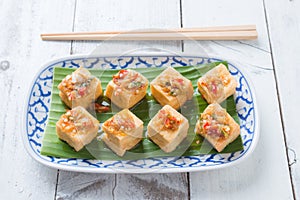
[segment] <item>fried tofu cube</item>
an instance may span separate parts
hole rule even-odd
[[[141,141],[141,138],[132,138],[131,140],[131,144],[128,144],[132,146],[131,147],[130,149],[130,146],[128,146],[128,149],[121,148],[116,144],[111,141],[108,137],[106,133],[105,133],[102,139],[107,146],[114,152],[119,156],[122,157],[126,152],[126,150],[129,150],[135,146]]]
[[[56,124],[56,131],[58,136],[61,140],[65,141],[77,151],[81,150],[84,146],[90,143],[97,135],[97,133],[99,129],[99,121],[95,118],[87,111],[83,107],[79,106],[67,111],[65,114],[64,113]]]
[[[188,132],[189,124],[187,119],[173,108],[169,105],[165,105],[151,120],[148,125],[147,130],[148,137],[155,143],[164,151],[168,153],[174,151],[179,144],[186,138]]]
[[[116,114],[112,117],[103,123],[102,129],[105,133],[102,139],[110,149],[114,151],[117,155],[122,156],[125,154],[126,150],[130,150],[135,146],[142,140],[143,134],[143,121],[138,118],[131,112],[127,109],[123,109],[123,110]]]
[[[158,76],[150,83],[150,86],[151,92],[154,97],[162,106],[166,105],[170,105],[172,107],[177,110],[188,100],[189,100],[193,97],[194,89],[192,85],[192,82],[183,76],[177,71],[172,67],[168,67]]]
[[[74,107],[81,106],[85,108],[88,108],[91,104],[94,101],[102,94],[102,90],[101,83],[99,79],[91,75],[91,74],[87,69],[80,67],[70,75],[67,75],[58,86],[59,91],[60,89],[59,95],[64,103],[70,108]]]
[[[196,133],[199,134],[208,140],[217,151],[220,152],[230,143],[234,141],[238,137],[240,133],[240,127],[238,123],[228,114],[226,110],[222,108],[219,104],[213,103],[208,106],[200,116],[199,120],[197,121],[196,128]]]
[[[136,71],[129,69],[123,69],[113,76],[113,80],[110,81],[107,86],[106,91],[106,96],[116,105],[120,108],[130,108],[132,107],[145,97],[145,96],[147,92],[148,84],[149,84],[147,79],[141,74]]]
[[[209,104],[216,102],[216,103],[220,103],[235,93],[237,85],[237,81],[234,78],[230,73],[224,64],[219,64],[219,65],[209,71],[203,76],[198,79],[198,83],[197,83],[199,91]]]

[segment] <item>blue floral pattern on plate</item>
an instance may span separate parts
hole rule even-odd
[[[38,160],[49,166],[78,171],[87,171],[86,168],[93,172],[105,172],[100,169],[130,169],[126,172],[143,172],[143,169],[174,169],[164,171],[193,171],[209,169],[220,167],[230,164],[246,156],[249,150],[254,148],[257,132],[256,130],[258,122],[257,113],[253,93],[246,78],[237,67],[229,62],[229,70],[238,82],[238,85],[235,96],[235,100],[241,127],[241,135],[244,147],[244,150],[228,154],[219,154],[192,156],[174,157],[154,158],[137,160],[121,161],[92,160],[84,159],[76,159],[72,158],[68,159],[48,156],[44,156],[40,154],[42,139],[46,125],[50,108],[53,67],[77,68],[81,66],[88,68],[117,69],[131,67],[154,67],[183,66],[196,65],[219,61],[221,59],[190,56],[122,56],[120,57],[74,57],[59,61],[45,66],[35,79],[30,92],[27,107],[25,114],[26,137],[25,142],[29,143],[29,152]]]

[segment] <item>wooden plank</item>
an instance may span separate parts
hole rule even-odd
[[[257,24],[258,40],[248,41],[205,41],[196,43],[192,42],[185,42],[185,46],[189,48],[184,48],[185,52],[199,52],[199,54],[206,54],[211,55],[224,56],[224,50],[226,53],[226,58],[236,60],[238,61],[237,57],[245,63],[251,65],[263,66],[268,68],[272,67],[270,56],[270,51],[266,26],[264,16],[262,3],[257,1],[254,2],[245,0],[236,2],[235,0],[230,0],[225,3],[221,0],[214,0],[209,2],[190,0],[185,0],[182,5],[183,9],[182,14],[184,28],[195,27],[217,26],[230,25]],[[198,8],[202,11],[195,12]],[[260,9],[260,12],[257,12],[256,9]],[[249,5],[244,6],[245,2]],[[255,15],[251,12],[255,11]]]
[[[56,185],[57,170],[50,169],[38,163],[32,159],[26,151],[22,143],[21,134],[24,134],[23,111],[25,107],[25,99],[34,74],[40,69],[41,65],[51,58],[64,55],[70,51],[70,42],[64,43],[46,43],[41,41],[39,37],[40,33],[46,31],[71,31],[72,27],[72,19],[74,8],[74,1],[72,0],[62,2],[59,0],[53,0],[41,1],[33,0],[24,2],[15,0],[6,0],[0,2],[0,10],[1,16],[0,25],[1,29],[0,34],[0,62],[7,61],[10,63],[9,68],[4,67],[0,67],[0,78],[1,82],[0,87],[1,95],[0,114],[0,127],[1,131],[0,138],[0,189],[1,187],[0,199],[53,199]]]
[[[108,174],[94,175],[96,174],[79,173],[60,171],[60,173],[57,188],[57,194],[56,199],[60,200],[65,199],[113,199],[113,191],[115,184],[115,175]]]
[[[251,157],[236,166],[219,170],[190,174],[191,196],[192,199],[198,199],[202,198],[207,199],[292,199],[293,195],[290,181],[283,134],[277,97],[276,85],[269,47],[268,36],[265,22],[263,2],[258,0],[239,1],[229,0],[225,3],[220,0],[205,1],[187,0],[183,2],[183,27],[189,27],[213,25],[232,25],[253,23],[257,24],[259,39],[253,42],[235,41],[230,42],[226,41],[216,42],[210,41],[197,43],[209,54],[213,54],[231,59],[241,64],[243,70],[247,71],[256,91],[256,95],[259,108],[260,119],[261,125],[259,142]],[[185,51],[197,52],[200,48],[190,42],[186,42],[184,47]]]
[[[79,173],[65,172],[61,171],[60,173],[56,199],[96,199],[100,197],[103,199],[128,199],[132,200],[149,199],[174,199],[182,200],[187,199],[186,188],[188,187],[187,183],[188,181],[186,176],[184,173],[178,174],[159,174],[151,175],[153,174],[141,175],[116,175],[106,174],[100,175]]]
[[[300,165],[299,161],[300,149],[300,144],[298,128],[300,107],[298,105],[300,101],[299,89],[300,81],[299,77],[300,73],[300,60],[299,56],[300,46],[299,36],[300,30],[300,17],[299,15],[300,1],[286,1],[280,0],[275,2],[273,1],[266,0],[265,5],[270,36],[270,40],[272,48],[272,52],[279,92],[283,120],[289,159],[289,164],[292,176],[292,181],[294,188],[295,198],[300,200]],[[278,12],[278,8],[280,8],[280,12]]]
[[[93,199],[114,199],[168,199],[172,198],[183,199],[188,199],[188,185],[186,173],[164,175],[166,174],[139,175],[105,174],[92,175],[79,173],[61,171],[59,177],[57,192],[57,198],[66,199],[74,197],[78,198]],[[146,0],[142,1],[137,0],[133,1],[129,0],[120,1],[114,0],[101,0],[103,1],[93,0],[85,1],[77,0],[74,31],[127,30],[145,28],[180,28],[179,0],[171,2],[167,0],[157,1]],[[72,52],[76,54],[81,53],[86,54],[92,51],[98,46],[97,52],[104,54],[111,53],[116,54],[134,50],[141,51],[146,47],[164,49],[168,49],[174,51],[181,51],[181,42],[164,41],[156,42],[157,41],[147,42],[138,41],[129,42],[127,41],[119,42],[108,41],[104,42],[83,42],[77,41],[73,43]]]
[[[126,30],[134,30],[151,28],[162,29],[180,28],[179,13],[179,2],[174,2],[170,3],[168,0],[158,1],[154,1],[146,0],[142,1],[136,0],[132,1],[126,0],[121,2],[114,0],[113,1],[103,0],[98,1],[94,0],[85,1],[78,0],[76,13],[74,30],[75,32],[88,31],[103,31]],[[124,53],[132,50],[136,51],[146,47],[151,48],[169,49],[174,51],[181,50],[181,42],[165,41],[110,41],[109,40],[102,42],[79,42],[75,41],[72,50],[73,53],[78,54],[86,54],[93,51],[98,46],[100,53],[112,54],[120,53]]]
[[[115,194],[115,199],[126,199],[130,200],[151,199],[162,199],[183,200],[188,199],[187,189],[188,187],[188,182],[187,177],[185,173],[181,173],[177,174],[157,174],[135,175],[127,175],[117,176],[116,185],[114,192]]]

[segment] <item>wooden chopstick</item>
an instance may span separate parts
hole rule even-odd
[[[107,31],[87,32],[81,32],[61,33],[51,33],[41,34],[41,36],[47,36],[66,35],[80,35],[99,34],[115,34],[128,33],[132,34],[145,33],[157,33],[164,32],[162,33],[173,32],[180,32],[178,33],[185,32],[209,32],[228,31],[245,31],[256,30],[256,25],[240,25],[238,26],[223,26],[211,27],[191,28],[170,29],[162,29],[144,30],[124,31]]]
[[[115,40],[186,40],[190,39],[199,40],[249,40],[258,38],[257,37],[256,25],[242,25],[240,26],[223,26],[217,27],[195,28],[186,28],[166,30],[145,30],[129,31],[91,32],[64,33],[55,33],[41,34],[42,40],[108,40],[106,39]]]
[[[43,40],[186,40],[190,39],[199,40],[249,40],[257,38],[257,31],[233,31],[231,32],[203,32],[177,33],[151,33],[129,34],[95,34],[73,35],[71,36],[67,35],[45,36],[42,37]]]

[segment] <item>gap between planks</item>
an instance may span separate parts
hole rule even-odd
[[[187,181],[187,188],[188,192],[187,190],[188,198],[189,200],[191,199],[191,195],[189,194],[191,194],[190,179],[190,174],[188,171],[186,174],[185,172],[185,176]],[[183,13],[182,4],[182,0],[179,0],[179,9],[180,19],[179,17],[180,23],[180,27],[183,28]],[[182,39],[181,44],[181,51],[184,52],[184,42]]]
[[[75,0],[74,5],[73,20],[72,28],[72,32],[74,32],[75,28],[75,24],[76,12],[77,4],[77,0]],[[70,44],[71,44],[70,47],[70,55],[74,54],[73,53],[73,45],[74,41],[72,40]]]
[[[278,104],[279,108],[281,125],[282,126],[283,136],[284,140],[286,157],[288,165],[289,175],[291,186],[292,187],[293,199],[296,199],[296,197],[294,185],[292,176],[291,167],[289,164],[288,148],[286,135],[284,121],[283,117],[282,104],[280,99],[279,88],[276,70],[275,63],[275,61],[272,48],[272,43],[270,37],[270,30],[267,12],[265,1],[266,0],[263,0],[263,5],[265,17],[266,25],[268,36],[270,50],[271,60],[273,68],[273,72],[275,80],[275,84],[277,95]]]
[[[180,27],[183,28],[183,15],[182,4],[182,0],[179,0],[179,8],[180,20],[179,18],[180,22]],[[181,40],[181,51],[184,52],[184,42],[185,41]]]

